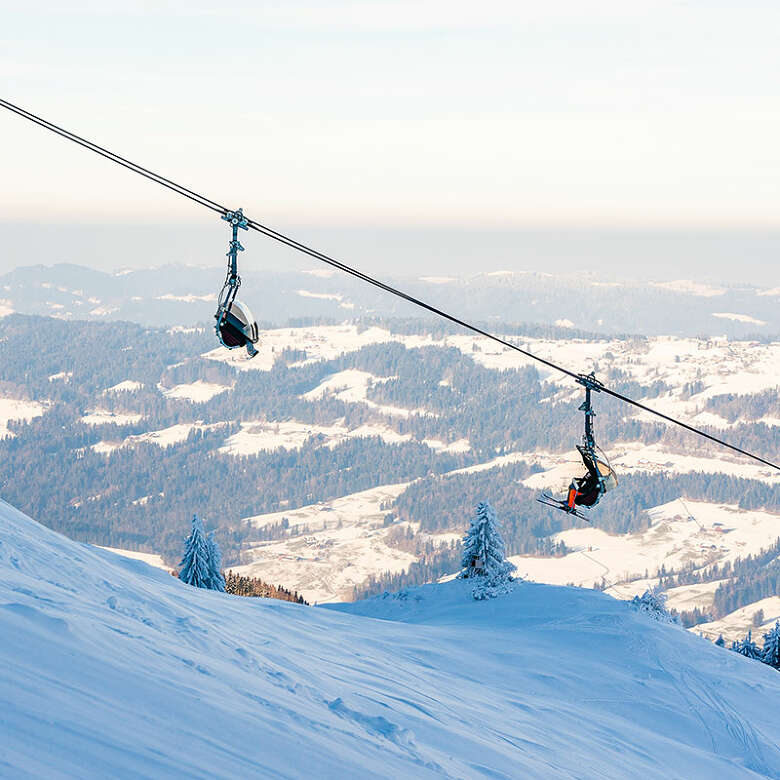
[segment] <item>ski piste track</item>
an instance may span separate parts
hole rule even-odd
[[[458,778],[556,780],[566,778],[674,780],[780,777],[780,676],[769,667],[718,647],[675,626],[658,623],[603,593],[517,581],[508,595],[480,603],[471,599],[469,581],[455,580],[356,603],[314,607],[199,590],[149,566],[61,536],[0,501],[0,777],[59,777]]]
[[[749,458],[780,471],[780,465],[658,411],[611,389],[595,380],[533,354],[513,343],[379,280],[326,254],[304,244],[242,214],[240,209],[235,211],[199,193],[169,179],[24,109],[0,97],[1,107],[116,164],[148,179],[218,214],[224,219],[239,213],[247,228],[260,233],[284,245],[348,274],[448,321],[502,345],[567,376],[586,387],[604,393]]]

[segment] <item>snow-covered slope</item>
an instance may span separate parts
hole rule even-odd
[[[473,602],[463,581],[425,587],[394,597],[324,609],[194,590],[148,565],[65,539],[0,502],[0,775],[16,777],[302,777],[617,778],[776,777],[780,775],[780,713],[774,705],[780,693],[780,676],[770,668],[718,648],[679,629],[651,622],[606,595],[584,590],[520,583],[509,596],[490,602]]]

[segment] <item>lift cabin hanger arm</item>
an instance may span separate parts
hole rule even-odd
[[[221,344],[229,349],[245,347],[250,359],[258,354],[255,345],[259,338],[258,325],[247,305],[237,299],[238,290],[241,285],[241,279],[238,273],[238,253],[245,250],[238,238],[239,229],[248,230],[248,221],[244,216],[241,208],[234,211],[227,211],[221,218],[231,224],[232,236],[227,254],[228,262],[227,276],[218,298],[218,308],[215,315],[217,336]]]
[[[589,453],[595,455],[595,451],[596,447],[592,421],[596,414],[592,408],[591,397],[592,392],[601,392],[604,386],[600,381],[596,379],[595,375],[592,371],[590,374],[580,374],[576,381],[585,388],[585,399],[579,408],[579,411],[583,411],[585,415],[585,431],[584,440],[585,446]]]
[[[240,280],[237,269],[237,256],[239,251],[245,251],[238,238],[238,229],[248,230],[248,221],[244,215],[241,207],[235,211],[229,211],[220,217],[231,225],[232,229],[232,237],[227,255],[229,259],[228,274],[230,280],[234,282],[236,286],[240,286]]]

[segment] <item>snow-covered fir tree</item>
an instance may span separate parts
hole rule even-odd
[[[488,501],[479,503],[469,529],[463,541],[462,571],[460,575],[464,578],[479,576],[495,577],[508,574],[516,568],[505,558],[505,546],[500,531],[495,511]]]
[[[512,579],[512,573],[515,569],[514,565],[506,559],[504,542],[499,529],[499,524],[494,510],[488,501],[479,503],[469,529],[463,540],[463,552],[460,577],[465,579],[476,578],[473,594],[475,599],[483,599],[498,595],[506,590]]]
[[[222,569],[222,558],[221,551],[214,537],[214,531],[210,531],[207,540],[209,571],[209,583],[208,587],[213,590],[225,592],[225,581]]]
[[[185,551],[179,567],[179,578],[187,584],[200,588],[210,588],[212,575],[210,565],[210,558],[209,541],[205,535],[202,523],[197,516],[193,515],[191,532],[185,541]]]
[[[752,639],[752,633],[750,630],[746,637],[741,640],[742,641],[732,643],[731,649],[740,654],[752,659],[758,660],[762,660],[762,653],[757,644]]]
[[[780,671],[780,621],[776,621],[775,626],[768,632],[764,634],[764,644],[762,654],[762,661]]]
[[[677,619],[669,611],[666,606],[666,594],[656,587],[651,589],[647,589],[641,596],[634,596],[629,603],[631,607],[646,614],[659,622],[677,623]]]

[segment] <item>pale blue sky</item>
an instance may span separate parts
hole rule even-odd
[[[779,4],[613,0],[539,2],[232,2],[34,2],[0,5],[0,95],[169,176],[276,225],[419,227],[540,228],[780,228],[778,185],[780,178],[780,98],[777,93]],[[22,223],[42,214],[47,222],[158,224],[168,221],[207,224],[209,214],[10,115],[0,114],[0,219]]]

